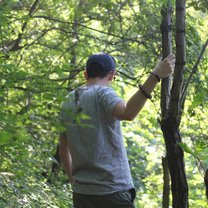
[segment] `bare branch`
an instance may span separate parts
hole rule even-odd
[[[16,51],[22,48],[22,47],[19,46],[20,43],[22,39],[23,33],[27,26],[27,22],[28,23],[26,20],[23,24],[21,29],[21,33],[19,33],[17,39],[12,41],[13,42],[12,47],[8,50],[11,51]],[[35,1],[31,7],[28,14],[29,17],[33,17],[32,16],[36,10],[36,8],[39,2],[39,0],[35,0]]]
[[[29,47],[37,42],[48,33],[48,32],[53,30],[55,28],[51,28],[44,30],[43,33],[30,43],[20,47],[23,48],[27,48],[25,49],[29,48]]]
[[[88,26],[84,25],[81,23],[76,23],[78,26],[83,27],[87,29],[91,30],[104,34],[114,37],[127,41],[129,41],[136,42],[140,44],[144,44],[144,41],[140,41],[136,39],[139,37],[129,38],[121,36],[111,33],[99,30]],[[54,21],[65,24],[73,25],[75,23],[63,21],[55,18],[42,15],[38,15],[36,16],[31,17],[34,18],[40,18],[48,20]]]
[[[131,80],[136,81],[138,79],[136,77],[132,77],[122,71],[118,70],[117,71],[118,73],[122,75]]]
[[[36,89],[26,88],[19,86],[14,86],[16,87],[11,87],[8,89],[14,89],[26,92],[39,93],[53,92],[52,91],[51,89],[39,90]],[[52,90],[62,90],[65,88],[61,87],[57,87]]]
[[[138,85],[137,84],[133,84],[133,83],[122,80],[123,81],[117,80],[115,81],[119,83],[120,81],[120,83],[124,83],[128,86],[130,86],[138,88]]]
[[[193,67],[191,72],[188,78],[183,87],[183,88],[180,100],[180,106],[184,106],[183,105],[185,101],[186,96],[188,87],[192,78],[196,72],[201,61],[203,57],[204,52],[205,52],[208,45],[208,38],[202,48],[201,53],[200,53],[196,62]]]

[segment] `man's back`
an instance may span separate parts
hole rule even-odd
[[[128,163],[119,121],[113,118],[112,112],[116,104],[122,100],[120,99],[111,88],[103,86],[94,85],[89,87],[82,87],[77,89],[68,95],[67,99],[62,108],[62,117],[67,129],[67,136],[73,163],[73,167],[72,174],[75,180],[73,187],[74,192],[84,194],[100,195],[112,193],[118,191],[131,189],[133,186]],[[71,115],[70,115],[65,112],[71,112]]]

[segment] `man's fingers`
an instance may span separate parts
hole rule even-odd
[[[169,60],[170,65],[171,64],[175,64],[175,59],[171,59],[173,60]]]
[[[175,55],[172,53],[170,54],[166,57],[164,61],[171,67],[171,70],[173,70],[175,66]]]
[[[167,60],[174,60],[175,59],[175,55],[172,53],[171,53],[164,59]]]
[[[171,52],[168,56],[168,57],[170,60],[175,59],[175,55],[172,53]]]

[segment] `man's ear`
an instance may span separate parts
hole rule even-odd
[[[114,72],[110,72],[108,75],[108,81],[112,81],[114,78]]]
[[[84,76],[87,80],[88,79],[88,75],[86,69],[84,72]]]

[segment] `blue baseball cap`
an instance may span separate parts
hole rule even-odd
[[[116,68],[116,62],[114,58],[110,55],[106,53],[100,52],[101,53],[97,53],[90,56],[87,61],[86,68],[88,71],[90,68],[91,64],[96,63],[100,64],[103,70],[108,71],[114,71]]]

